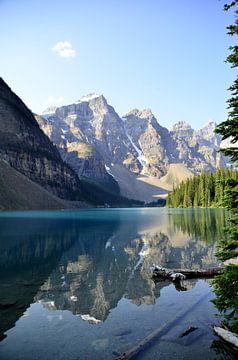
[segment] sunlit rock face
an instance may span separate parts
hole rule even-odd
[[[199,173],[202,171],[213,171],[218,167],[225,167],[227,162],[225,158],[217,151],[220,149],[221,139],[220,135],[215,134],[216,123],[211,121],[201,129],[196,131],[192,129],[190,125],[183,121],[181,121],[174,125],[171,134],[177,145],[177,149],[179,153],[179,157],[180,161],[187,165],[187,167],[197,173]]]
[[[147,109],[140,111],[136,109],[131,111],[123,117],[125,126],[126,133],[135,149],[137,150],[137,158],[141,166],[141,173],[154,176],[159,178],[166,173],[166,165],[175,162],[178,156],[175,145],[167,129],[159,125],[151,110]]]
[[[56,109],[55,112],[45,118],[36,117],[41,127],[50,138],[57,146],[64,160],[70,164],[79,175],[104,181],[104,182],[113,181],[109,168],[115,163],[121,163],[127,158],[128,146],[130,149],[130,144],[125,135],[123,122],[112,107],[108,105],[106,99],[101,95],[82,97],[77,103]]]
[[[182,164],[186,170],[182,171],[181,178],[196,173],[206,170],[213,170],[220,166],[226,166],[227,161],[222,154],[217,152],[221,142],[220,136],[213,133],[216,125],[212,120],[203,128],[197,131],[193,130],[190,125],[183,121],[176,123],[171,131],[160,125],[150,109],[139,110],[135,109],[120,117],[113,107],[109,105],[103,95],[92,94],[83,97],[73,104],[46,110],[42,117],[36,116],[37,121],[43,130],[57,146],[63,159],[76,171],[79,177],[85,177],[106,183],[118,182],[122,195],[136,199],[151,201],[154,196],[161,195],[165,191],[170,190],[171,185],[165,181],[159,182],[168,173],[169,165]],[[179,175],[176,180],[181,181]]]

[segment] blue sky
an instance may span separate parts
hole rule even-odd
[[[224,61],[233,39],[226,34],[226,26],[233,21],[233,13],[223,12],[223,1],[215,0],[71,0],[64,1],[45,0],[0,0],[0,41],[1,45],[0,66],[2,77],[33,111],[40,113],[51,104],[71,104],[83,95],[94,92],[102,94],[121,116],[133,108],[151,108],[160,123],[169,127],[180,119],[188,122],[197,129],[210,119],[220,122],[226,118],[226,101],[229,96],[227,89],[233,81],[234,73]]]

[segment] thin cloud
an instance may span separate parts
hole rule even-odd
[[[72,47],[71,43],[68,41],[61,41],[57,43],[52,47],[52,51],[56,52],[59,56],[66,58],[73,57],[76,55],[76,52]]]

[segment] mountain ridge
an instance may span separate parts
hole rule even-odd
[[[65,161],[71,163],[74,156],[74,169],[79,177],[83,176],[104,182],[106,173],[111,176],[118,183],[122,195],[132,198],[143,200],[147,202],[152,201],[154,197],[164,196],[164,190],[171,191],[171,185],[165,181],[161,183],[160,179],[167,175],[169,167],[171,164],[169,177],[177,183],[179,177],[172,173],[176,167],[172,164],[182,164],[187,170],[180,166],[181,171],[189,176],[195,173],[199,174],[203,171],[214,171],[218,166],[225,167],[227,160],[218,152],[221,142],[221,137],[213,132],[215,126],[215,122],[210,122],[201,129],[195,130],[184,121],[177,122],[170,131],[158,122],[151,109],[140,109],[135,108],[120,117],[113,106],[109,105],[103,95],[90,94],[83,97],[77,102],[57,108],[53,114],[40,121],[40,125],[43,130],[56,145]],[[96,164],[93,155],[78,153],[77,157],[71,150],[73,146],[86,147],[90,146],[94,155],[100,160],[100,166],[92,167],[90,175],[85,164]],[[97,174],[99,167],[102,175]]]
[[[64,208],[86,206],[84,202],[94,205],[103,205],[106,203],[113,205],[131,204],[130,200],[122,197],[117,182],[104,170],[107,187],[103,188],[99,182],[88,181],[84,176],[80,180],[74,169],[74,165],[73,161],[66,162],[56,146],[42,130],[36,120],[37,116],[32,113],[22,101],[0,77],[0,158],[1,156],[0,173],[2,182],[2,186],[0,190],[0,209]],[[91,164],[85,162],[84,166],[88,171],[88,175],[92,169],[100,168],[96,164],[100,162],[100,158],[95,156],[95,163]],[[72,148],[72,154],[77,153],[78,149]],[[88,145],[87,151],[90,152],[90,146]],[[7,186],[12,183],[12,187]]]

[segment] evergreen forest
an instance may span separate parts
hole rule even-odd
[[[238,182],[238,170],[231,168],[227,169],[219,168],[215,173],[209,172],[205,172],[200,175],[189,178],[183,182],[170,193],[167,198],[166,205],[167,207],[176,208],[178,207],[183,208],[200,207],[204,208],[215,207],[224,207],[224,197],[228,190],[230,186],[230,180],[232,179]]]

